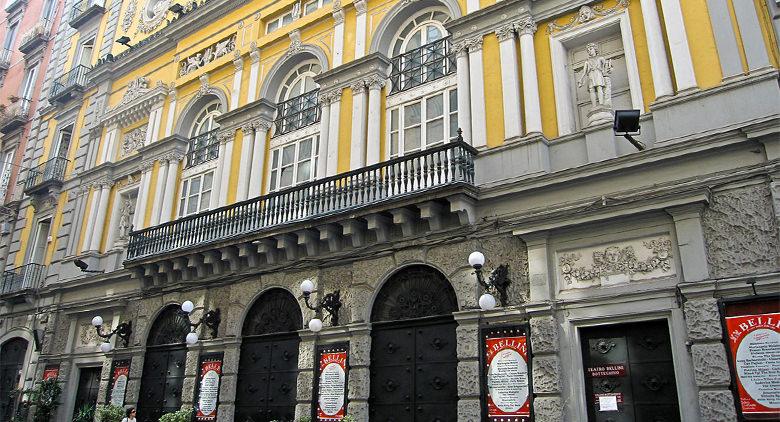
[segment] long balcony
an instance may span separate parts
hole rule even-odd
[[[24,185],[24,192],[31,195],[47,190],[54,187],[60,187],[64,181],[65,170],[69,161],[63,157],[56,157],[28,170]]]
[[[20,42],[19,49],[22,53],[27,54],[31,52],[48,41],[51,28],[51,20],[43,18],[41,18],[36,24],[23,34]]]
[[[217,129],[201,134],[189,139],[186,168],[189,168],[218,158],[219,154],[219,142],[217,136],[218,131]]]
[[[134,262],[163,259],[162,254],[186,254],[188,250],[200,249],[222,242],[252,244],[257,238],[305,224],[310,226],[318,224],[333,226],[325,220],[348,219],[341,225],[362,224],[356,216],[364,214],[373,216],[367,228],[384,229],[389,209],[403,207],[419,199],[429,205],[422,218],[435,218],[445,206],[437,201],[467,190],[473,190],[475,149],[462,141],[457,141],[353,171],[313,181],[235,204],[190,216],[149,228],[131,232],[129,240],[126,265],[133,266]],[[345,235],[351,233],[353,247],[364,240],[354,241],[357,235],[354,229],[345,229]],[[310,237],[311,232],[299,235],[296,246]],[[411,209],[398,214],[406,225]],[[388,231],[381,230],[378,238],[385,238]],[[288,246],[287,257],[294,256],[294,251]],[[268,262],[275,252],[266,250]],[[312,242],[319,242],[323,235],[316,235]],[[282,236],[281,243],[287,242],[287,237]],[[257,245],[254,250],[245,253],[256,254]],[[454,213],[457,206],[450,206]]]
[[[105,11],[104,0],[82,0],[75,3],[71,11],[69,25],[75,29],[77,29],[93,17],[98,15],[102,15]]]
[[[319,90],[314,90],[280,103],[277,107],[278,112],[276,120],[274,121],[275,127],[274,135],[276,136],[285,134],[319,122],[320,118],[320,107],[318,98]]]
[[[451,43],[451,37],[446,37],[391,58],[391,94],[399,93],[423,84],[436,80],[453,73],[456,69],[456,60]]]
[[[46,275],[46,267],[38,264],[30,263],[13,269],[4,271],[2,277],[2,282],[0,286],[0,296],[5,300],[9,300],[13,302],[23,302],[25,296],[32,294],[40,288]]]
[[[90,68],[83,65],[78,65],[59,77],[53,81],[49,97],[51,103],[57,102],[62,103],[66,102],[72,98],[83,93],[84,87],[86,83],[86,75]]]
[[[0,133],[6,134],[11,132],[19,127],[23,126],[28,120],[30,116],[31,106],[31,99],[21,98],[6,107],[5,112],[0,117]]]

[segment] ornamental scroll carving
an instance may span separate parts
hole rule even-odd
[[[597,248],[589,248],[581,251],[561,253],[558,259],[560,277],[563,282],[563,288],[589,287],[596,285],[608,285],[674,274],[673,268],[672,245],[669,237],[665,236],[657,238],[644,240],[624,242],[620,244]]]
[[[196,71],[210,63],[235,51],[236,47],[236,34],[233,34],[185,58],[179,62],[179,76],[182,77]]]
[[[117,109],[143,96],[149,92],[148,82],[147,78],[142,76],[135,79],[130,82],[120,102],[112,109]]]
[[[551,34],[558,31],[566,30],[578,25],[592,21],[592,20],[610,15],[628,8],[630,0],[618,0],[614,6],[606,8],[602,4],[593,6],[584,6],[580,8],[578,13],[570,19],[567,23],[559,25],[553,21],[548,24],[547,32]]]
[[[121,153],[122,157],[125,157],[136,151],[138,148],[142,147],[146,139],[147,125],[142,126],[132,130],[124,135],[122,143]]]

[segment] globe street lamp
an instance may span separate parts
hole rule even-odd
[[[305,279],[300,286],[301,291],[303,295],[306,306],[315,312],[315,316],[308,324],[310,330],[314,332],[319,332],[323,328],[322,313],[323,309],[327,312],[331,322],[331,326],[338,326],[338,313],[342,304],[340,300],[340,291],[337,290],[324,296],[313,306],[310,303],[310,297],[315,288],[314,282],[310,279]]]
[[[198,342],[199,338],[195,331],[200,325],[204,325],[211,330],[212,338],[218,337],[218,328],[221,321],[220,310],[219,308],[205,312],[197,322],[192,322],[190,315],[193,311],[195,307],[193,301],[186,300],[181,305],[181,311],[185,316],[190,326],[190,331],[186,336],[185,340],[187,344],[192,345]]]
[[[124,348],[128,347],[130,337],[132,332],[131,322],[125,322],[118,324],[116,328],[108,333],[103,333],[102,328],[104,321],[100,315],[96,315],[91,321],[96,330],[98,336],[105,340],[100,346],[101,352],[106,353],[110,352],[114,346],[110,343],[110,339],[115,335],[123,340]]]
[[[511,281],[508,277],[508,264],[501,264],[490,273],[487,280],[484,279],[482,271],[485,261],[485,257],[483,253],[476,251],[470,254],[468,258],[469,265],[474,268],[478,283],[484,288],[485,293],[480,296],[479,301],[479,305],[482,310],[490,310],[495,308],[497,303],[494,293],[499,296],[501,307],[506,306],[508,301],[507,289]]]

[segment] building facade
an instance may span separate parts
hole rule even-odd
[[[21,164],[22,193],[7,244],[6,279],[28,279],[29,264],[40,264],[33,284],[13,287],[0,297],[0,356],[16,356],[8,377],[22,375],[25,386],[55,376],[64,389],[55,420],[70,420],[82,406],[108,402],[137,407],[139,420],[150,421],[179,408],[208,412],[206,368],[219,375],[212,403],[218,420],[288,421],[319,415],[323,355],[343,353],[345,412],[360,421],[497,421],[496,407],[523,421],[733,421],[774,414],[780,405],[770,397],[744,401],[760,387],[740,385],[735,374],[744,371],[733,342],[754,331],[726,329],[743,318],[773,318],[778,314],[780,95],[778,84],[780,7],[774,0],[501,0],[330,0],[259,2],[216,0],[177,3],[170,0],[66,0],[40,91],[49,105],[38,107]],[[502,340],[517,343],[516,371],[503,391],[488,346]],[[475,250],[485,254],[485,279],[506,287],[495,308],[488,306],[468,257]],[[612,130],[615,110],[639,110],[641,151]],[[102,352],[100,335],[121,328]],[[301,292],[304,279],[315,283],[311,295]],[[335,318],[316,304],[335,304]],[[511,401],[528,396],[528,417],[520,404]],[[188,300],[195,304],[190,314],[179,311]]]

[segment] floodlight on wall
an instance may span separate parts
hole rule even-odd
[[[73,261],[76,266],[84,273],[103,273],[106,271],[104,270],[89,270],[89,264],[88,264],[84,261],[80,259],[77,259]]]
[[[183,13],[184,9],[182,5],[177,3],[173,3],[168,9],[170,12],[175,13],[180,16]]]
[[[131,47],[130,42],[130,38],[127,36],[123,36],[116,39],[115,43],[116,42],[127,47]]]
[[[645,145],[641,142],[632,137],[641,134],[640,118],[641,112],[640,110],[615,110],[613,130],[616,136],[622,136],[627,139],[630,143],[640,151],[645,150]]]

